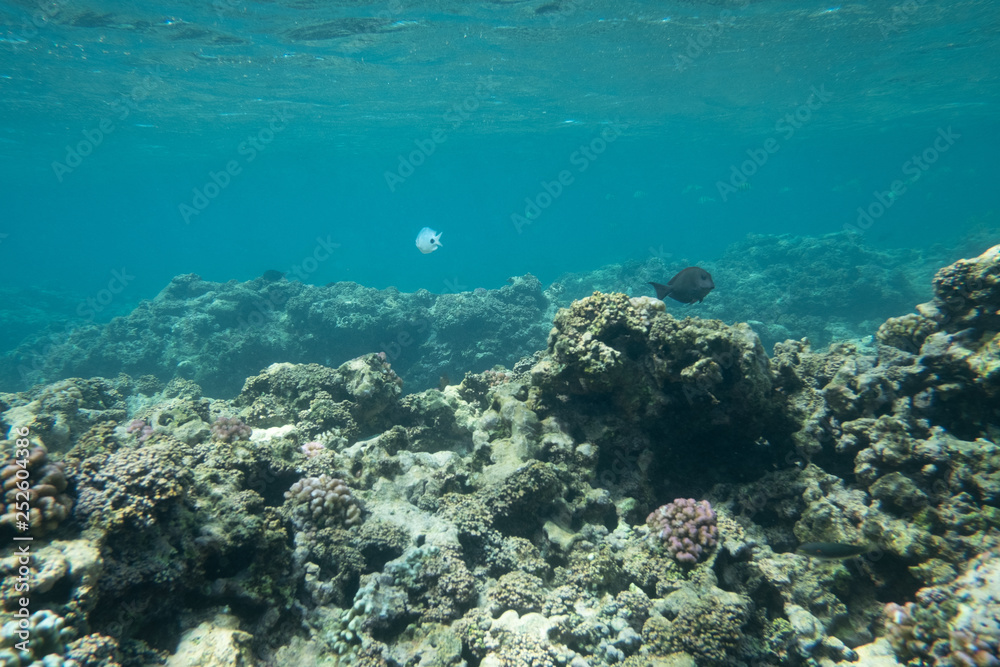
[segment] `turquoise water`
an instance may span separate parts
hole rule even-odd
[[[870,246],[927,248],[936,243],[956,244],[976,226],[996,227],[999,12],[994,2],[937,3],[723,2],[243,3],[235,0],[145,6],[135,2],[0,3],[0,181],[3,191],[0,248],[9,321],[17,318],[16,303],[50,301],[52,318],[108,319],[155,295],[175,275],[193,272],[213,281],[247,280],[273,268],[316,284],[349,279],[368,286],[444,292],[503,285],[508,277],[531,272],[547,284],[562,274],[655,255],[709,262],[749,233],[827,234],[858,223],[859,207],[877,213],[862,236]],[[413,242],[424,225],[443,233],[441,250],[424,256]],[[97,309],[84,305],[105,289],[115,296]]]

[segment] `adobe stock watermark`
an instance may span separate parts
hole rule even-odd
[[[192,218],[201,214],[231,183],[232,179],[243,172],[244,166],[252,162],[274,141],[275,137],[287,127],[288,121],[293,118],[286,106],[274,113],[266,125],[254,134],[250,135],[237,146],[236,152],[242,159],[233,158],[227,161],[219,171],[209,171],[205,182],[202,186],[193,188],[190,202],[179,203],[178,211],[185,224],[190,224]]]
[[[435,128],[426,138],[413,140],[415,148],[406,155],[399,154],[395,171],[386,170],[383,175],[390,192],[395,192],[396,188],[403,183],[436,152],[438,146],[447,140],[449,131],[455,130],[462,126],[483,103],[491,97],[498,86],[492,75],[479,78],[474,92],[452,106],[443,113],[441,117],[444,124]]]
[[[858,215],[855,223],[844,223],[843,230],[862,234],[888,211],[901,196],[907,192],[909,186],[913,184],[937,162],[943,154],[949,150],[961,136],[953,131],[951,126],[944,128],[938,128],[936,138],[921,153],[913,155],[900,166],[901,173],[908,178],[892,180],[887,191],[873,191],[873,200],[865,207],[860,205],[857,210]]]
[[[814,112],[819,110],[832,99],[832,95],[822,84],[818,89],[813,85],[806,101],[777,121],[774,129],[777,136],[768,137],[760,147],[745,150],[749,158],[738,165],[732,163],[728,182],[720,180],[716,182],[717,191],[723,202],[727,201],[730,195],[737,193],[748,184],[749,178],[756,174],[782,146],[778,137],[785,141],[790,140],[798,130],[811,120]]]
[[[110,270],[110,277],[104,287],[78,303],[75,313],[86,322],[75,320],[66,321],[61,334],[54,334],[62,337],[31,352],[18,366],[18,371],[21,381],[27,385],[36,384],[44,370],[45,359],[54,354],[59,347],[66,344],[67,340],[77,328],[89,323],[93,324],[98,315],[106,310],[127,288],[135,280],[135,276],[129,273],[126,267],[122,267],[121,270],[114,269]]]
[[[660,260],[664,265],[669,260],[673,258],[674,254],[665,250],[662,244],[657,247],[649,246],[647,250],[651,257]]]
[[[331,236],[327,234],[326,238],[317,235],[312,251],[290,267],[287,273],[305,284],[307,278],[317,271],[319,267],[333,256],[335,250],[341,247],[341,243],[333,242]],[[268,290],[266,298],[258,300],[252,311],[245,317],[241,315],[238,320],[240,330],[244,331],[249,328],[263,324],[278,309],[284,307],[287,301],[288,293],[282,290]]]
[[[903,28],[917,12],[929,0],[906,0],[905,2],[893,6],[892,13],[888,19],[880,19],[877,24],[883,39],[887,39],[894,32],[901,32]]]
[[[93,127],[82,131],[83,138],[74,145],[65,145],[66,154],[62,161],[52,161],[51,167],[58,182],[62,183],[66,175],[70,174],[83,163],[84,159],[91,155],[117,128],[116,123],[126,121],[133,112],[140,110],[138,104],[146,99],[163,81],[159,64],[155,69],[151,69],[147,75],[127,93],[122,94],[110,104],[112,115],[104,117]]]
[[[533,224],[563,193],[565,189],[575,182],[575,174],[569,169],[564,169],[559,171],[551,181],[544,180],[539,183],[540,189],[534,197],[525,197],[525,207],[523,213],[512,213],[510,219],[516,231],[520,234],[525,226]],[[599,135],[570,154],[569,159],[570,165],[576,168],[578,174],[586,171],[629,126],[625,123],[614,122],[603,128]]]
[[[686,47],[681,51],[675,52],[673,60],[675,69],[680,72],[685,71],[713,45],[726,30],[736,24],[736,17],[731,9],[726,8],[720,11],[718,18],[714,23],[701,26],[695,35],[688,35]],[[745,9],[750,5],[750,0],[740,0],[733,5],[737,11]]]
[[[122,293],[136,277],[128,273],[126,268],[122,267],[121,271],[111,270],[111,277],[104,288],[100,289],[96,294],[81,301],[78,305],[76,311],[77,315],[91,322],[102,312],[111,305],[117,296]]]

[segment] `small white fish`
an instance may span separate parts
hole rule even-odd
[[[438,233],[428,227],[424,227],[419,233],[416,239],[416,245],[420,252],[427,254],[436,250],[441,246],[440,239],[441,233]]]

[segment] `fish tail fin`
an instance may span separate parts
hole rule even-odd
[[[649,282],[650,285],[653,286],[656,292],[657,298],[662,300],[664,297],[668,295],[671,290],[668,286],[661,284],[653,282]]]

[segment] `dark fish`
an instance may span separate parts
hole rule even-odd
[[[687,267],[675,275],[666,285],[650,282],[656,291],[657,297],[661,300],[668,296],[673,299],[683,303],[701,302],[704,298],[715,286],[710,273],[699,267]]]
[[[797,550],[800,553],[815,558],[825,560],[840,560],[855,557],[870,551],[870,547],[863,545],[856,545],[840,543],[820,542],[811,542],[800,545]]]

